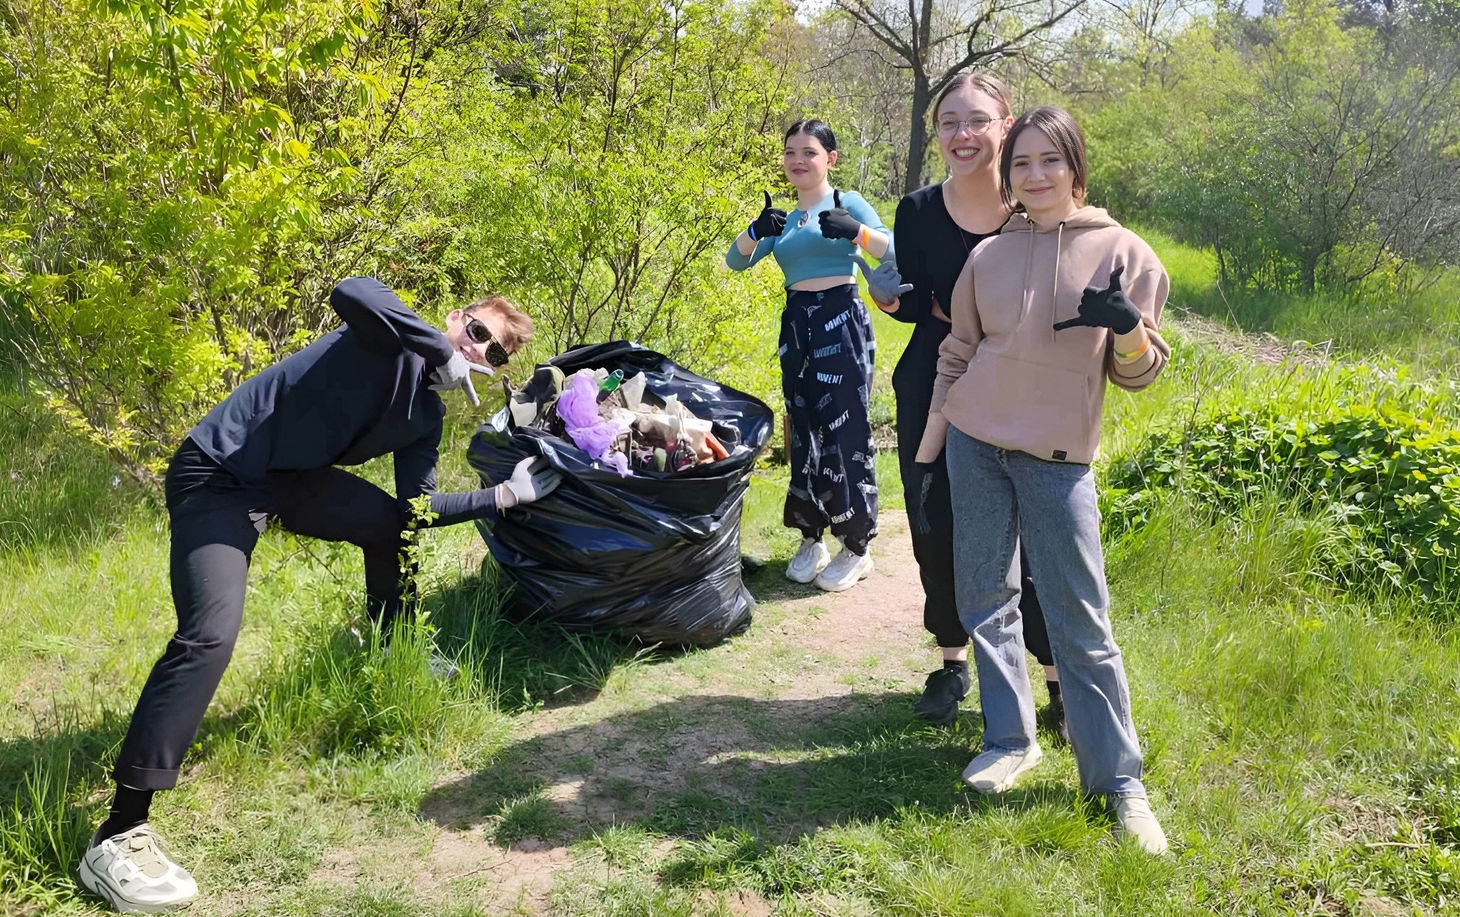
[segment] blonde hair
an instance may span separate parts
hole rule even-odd
[[[532,319],[504,297],[496,294],[490,294],[466,306],[464,312],[471,313],[483,312],[498,316],[502,321],[503,330],[502,339],[498,342],[510,352],[516,352],[526,345],[533,337],[534,325]]]
[[[989,71],[964,71],[952,77],[947,85],[937,95],[933,109],[935,119],[943,101],[950,95],[962,88],[969,87],[990,96],[1000,107],[1002,117],[1010,117],[1012,113],[1011,97],[1007,86],[999,76]]]

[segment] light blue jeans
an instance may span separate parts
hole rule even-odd
[[[961,622],[972,638],[982,708],[986,724],[983,749],[1019,750],[1035,742],[1034,704],[1024,659],[1025,651],[1019,613],[1020,581],[1019,544],[1027,544],[1061,686],[1071,743],[1085,791],[1120,796],[1143,796],[1141,751],[1132,718],[1125,669],[1111,629],[1094,478],[1088,465],[1044,461],[1022,452],[996,448],[950,427],[946,446],[953,507],[956,592]]]

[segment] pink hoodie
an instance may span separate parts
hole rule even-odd
[[[1155,331],[1170,287],[1160,261],[1146,243],[1099,208],[1082,207],[1057,226],[1037,227],[1021,212],[1012,216],[999,235],[986,239],[975,248],[954,288],[950,310],[952,330],[941,346],[931,411],[944,413],[950,424],[970,436],[997,447],[1021,451],[1042,459],[1089,464],[1098,451],[1106,379],[1132,392],[1150,385],[1167,362],[1171,348]],[[1075,317],[1085,287],[1105,288],[1115,266],[1125,266],[1120,286],[1140,312],[1151,343],[1142,356],[1127,365],[1114,360],[1113,330],[1076,326],[1056,333],[1052,324]]]

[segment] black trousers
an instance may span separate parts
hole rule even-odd
[[[953,547],[953,521],[950,488],[944,457],[940,455],[925,509],[931,530],[925,534],[912,531],[911,539],[925,595],[924,626],[944,649],[966,646],[969,639],[959,619],[955,595]],[[913,465],[931,404],[933,380],[936,374],[936,353],[918,354],[906,351],[893,378],[896,398],[899,463],[906,501],[918,500],[922,480]],[[1020,608],[1026,648],[1044,666],[1054,665],[1042,609],[1030,572],[1027,552],[1021,550],[1022,590]]]
[[[871,442],[869,403],[875,347],[871,323],[854,284],[818,292],[789,291],[782,315],[779,348],[783,390],[791,429],[790,462],[792,475],[783,513],[783,525],[800,530],[804,537],[819,538],[827,528],[851,550],[862,555],[877,532],[878,494],[875,478],[875,454]]]
[[[250,556],[270,516],[295,534],[356,544],[364,553],[368,611],[384,626],[390,624],[406,604],[400,560],[404,519],[395,498],[361,478],[337,468],[271,474],[265,486],[246,486],[220,467],[189,438],[175,454],[166,474],[165,488],[171,528],[170,579],[178,626],[162,657],[155,664],[139,698],[114,769],[116,782],[147,791],[174,787],[183,756],[196,737],[204,715],[231,657],[240,630]]]

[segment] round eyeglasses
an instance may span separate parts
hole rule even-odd
[[[977,136],[986,132],[994,120],[985,116],[976,115],[966,119],[951,119],[940,120],[938,124],[938,130],[940,134],[947,136],[955,135],[962,127],[966,126],[970,134]]]

